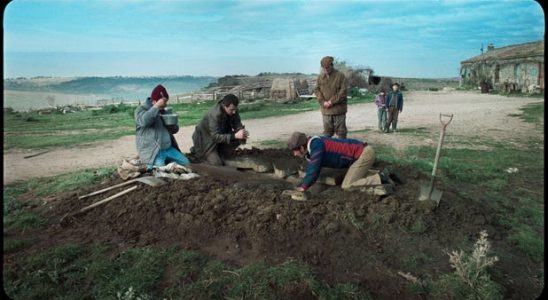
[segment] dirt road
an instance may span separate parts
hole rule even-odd
[[[454,119],[447,131],[447,147],[459,147],[457,143],[451,144],[452,140],[460,136],[473,136],[488,137],[498,141],[504,140],[515,143],[525,141],[533,135],[543,134],[533,130],[533,126],[509,115],[522,113],[519,108],[528,103],[542,101],[535,98],[501,96],[458,91],[428,92],[404,92],[404,109],[399,118],[398,129],[422,129],[431,133],[425,138],[402,134],[384,134],[377,132],[377,118],[375,105],[371,103],[350,106],[347,116],[348,131],[369,130],[365,132],[350,133],[349,137],[365,139],[371,144],[387,144],[402,150],[408,145],[436,145],[439,128],[439,113],[453,113]],[[56,149],[38,156],[26,159],[23,157],[40,151],[40,149],[32,152],[20,150],[4,151],[4,184],[39,177],[56,175],[78,170],[118,164],[122,158],[136,155],[134,136],[127,136],[116,140],[85,145],[67,149]],[[293,115],[243,121],[251,135],[245,147],[257,147],[267,140],[285,140],[292,132],[297,130],[310,134],[321,134],[322,128],[321,116],[319,110]],[[192,144],[191,137],[194,127],[189,126],[181,128],[176,138],[183,151],[187,152]],[[472,142],[465,147],[472,147]]]

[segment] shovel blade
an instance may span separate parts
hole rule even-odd
[[[149,176],[145,177],[135,178],[137,179],[135,180],[146,184],[150,186],[155,187],[163,185],[166,183],[165,181],[159,178],[151,176]]]
[[[440,201],[442,196],[442,191],[437,189],[434,187],[432,188],[432,192],[430,196],[431,197],[428,197],[430,186],[425,186],[423,185],[420,192],[419,201],[431,200],[434,201],[439,204]]]

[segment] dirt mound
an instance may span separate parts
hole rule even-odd
[[[477,203],[470,205],[451,191],[439,186],[444,192],[440,206],[436,208],[429,203],[418,201],[419,185],[428,180],[426,176],[409,167],[394,166],[383,162],[376,162],[374,168],[396,170],[406,183],[397,185],[393,194],[384,197],[374,196],[358,191],[343,191],[337,186],[325,186],[317,189],[306,202],[293,201],[280,195],[282,191],[294,185],[269,174],[261,174],[224,167],[210,167],[199,164],[193,167],[202,177],[186,181],[173,181],[157,188],[140,184],[137,190],[87,212],[63,226],[49,227],[47,240],[50,244],[60,240],[73,240],[92,243],[100,242],[122,250],[130,247],[150,245],[170,246],[175,245],[200,251],[219,259],[238,265],[259,261],[278,263],[294,257],[310,264],[320,277],[329,282],[352,282],[360,285],[382,298],[389,298],[398,295],[417,297],[406,289],[406,281],[397,276],[398,271],[407,271],[404,258],[416,253],[416,257],[429,257],[419,262],[420,269],[431,274],[451,271],[443,249],[454,249],[483,228],[495,233],[501,230],[489,230],[493,216],[488,207]],[[60,194],[47,211],[41,213],[58,225],[60,218],[106,196],[106,195],[77,200],[78,196],[121,182],[119,178],[113,177],[106,182],[75,192]],[[265,150],[251,149],[238,155],[259,155],[272,161],[280,159],[293,159],[287,150]]]

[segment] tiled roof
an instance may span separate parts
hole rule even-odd
[[[501,47],[493,49],[486,52],[482,54],[463,61],[460,63],[470,63],[482,61],[495,60],[505,60],[510,59],[531,57],[540,56],[544,56],[544,40],[539,41]]]

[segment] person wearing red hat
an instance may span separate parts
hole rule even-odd
[[[185,166],[189,164],[189,160],[179,149],[173,135],[179,131],[179,125],[165,125],[160,115],[166,113],[165,109],[169,98],[167,91],[162,85],[157,85],[153,90],[150,97],[146,100],[144,104],[136,109],[135,113],[136,131],[136,141],[137,151],[141,162],[147,165],[147,170],[151,170],[153,166],[164,166],[170,162],[176,162],[177,164]]]

